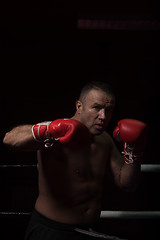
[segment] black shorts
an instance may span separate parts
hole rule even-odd
[[[117,240],[120,238],[115,238],[107,235],[95,232],[91,229],[95,226],[93,225],[91,226],[87,225],[76,225],[60,223],[49,219],[42,215],[38,212],[35,209],[31,217],[26,233],[24,240],[96,240],[100,239]]]

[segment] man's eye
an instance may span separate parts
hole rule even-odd
[[[102,109],[98,106],[95,106],[93,107],[97,110],[98,110]]]
[[[112,112],[112,109],[107,109],[105,110],[108,114],[108,112]]]

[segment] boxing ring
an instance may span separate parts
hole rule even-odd
[[[148,221],[153,222],[151,221],[156,221],[160,222],[160,210],[158,209],[156,210],[106,210],[102,210],[101,212],[100,221],[104,221],[104,222],[108,221],[112,221],[114,224],[114,221],[120,221],[121,223],[125,222],[125,224],[130,221],[135,222],[142,221],[140,220]],[[13,171],[18,168],[21,173],[22,169],[28,172],[28,171],[33,170],[38,173],[38,165],[36,164],[30,164],[32,165],[24,164],[2,164],[4,165],[0,165],[0,170],[6,170],[4,169],[15,172]],[[3,210],[5,211],[0,211],[0,217],[1,219],[6,218],[4,219],[11,218],[17,218],[15,219],[22,218],[29,218],[32,212],[33,211],[14,211],[16,210],[11,211],[7,211]],[[147,173],[158,174],[160,173],[160,164],[141,164],[141,172],[145,174]]]
[[[125,219],[160,219],[160,211],[101,211],[101,219],[120,219],[118,218]],[[30,216],[31,214],[31,212],[0,212],[0,215],[11,215]]]

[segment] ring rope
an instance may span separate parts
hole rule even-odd
[[[117,219],[160,219],[160,211],[101,211],[101,215],[100,218],[103,219],[108,219],[112,218]],[[22,216],[20,215],[27,216],[31,215],[31,212],[7,212],[3,211],[5,212],[0,212],[0,215],[17,215]]]
[[[141,171],[144,172],[160,172],[160,164],[141,164]]]
[[[0,215],[31,215],[31,212],[0,212]]]
[[[160,211],[101,211],[101,218],[108,218],[125,219],[160,219]]]
[[[160,172],[160,164],[141,164],[141,172]],[[0,165],[0,168],[37,168],[38,164],[27,165],[23,164],[16,164],[12,165],[14,164],[8,165],[10,164],[6,165],[8,164],[2,164],[4,165]]]
[[[37,168],[37,164],[28,165],[20,164],[7,164],[9,165],[5,164],[7,165],[4,164],[2,165],[0,165],[0,168]]]

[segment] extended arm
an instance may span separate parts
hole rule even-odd
[[[41,148],[41,144],[35,140],[32,134],[32,125],[20,125],[22,126],[18,126],[12,129],[11,131],[7,132],[2,142],[11,148],[15,150],[24,151],[35,151]]]
[[[56,144],[54,142],[58,142],[70,148],[78,148],[86,146],[90,141],[90,133],[87,127],[80,122],[76,120],[72,119],[58,119],[51,122],[44,122],[33,125],[24,125],[13,128],[10,132],[6,133],[6,134],[3,140],[4,144],[5,144],[12,148],[16,150],[25,151],[33,151],[46,147],[51,147]],[[83,141],[80,140],[83,139]]]

